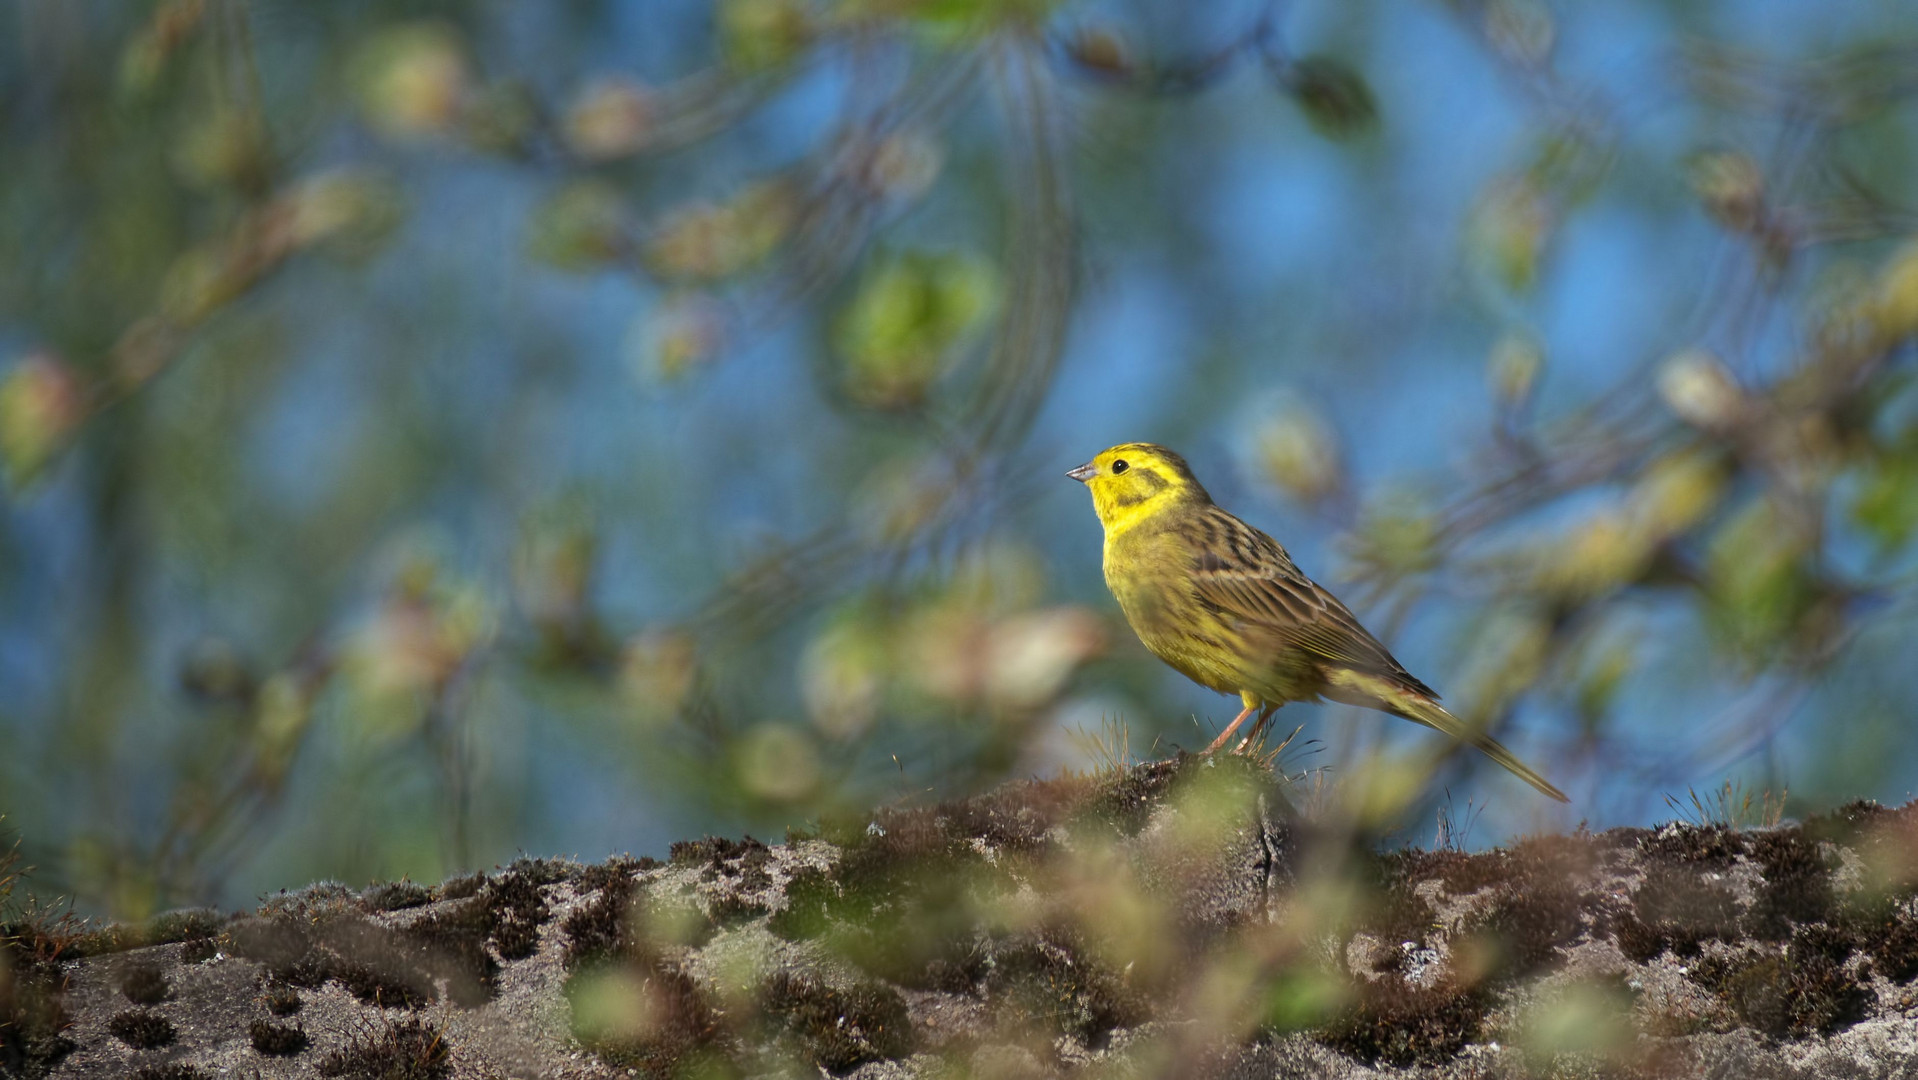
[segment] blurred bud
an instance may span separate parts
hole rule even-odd
[[[1712,151],[1696,155],[1690,162],[1691,183],[1708,214],[1726,227],[1743,232],[1753,231],[1763,220],[1765,197],[1765,180],[1761,169],[1753,159],[1742,153],[1731,151]]]
[[[1287,66],[1281,78],[1281,86],[1296,102],[1313,128],[1324,137],[1341,139],[1367,132],[1377,127],[1379,115],[1375,97],[1362,75],[1345,62],[1324,56],[1307,56]]]
[[[1494,183],[1479,200],[1468,221],[1468,244],[1473,258],[1503,286],[1514,291],[1526,291],[1535,282],[1544,250],[1556,226],[1556,213],[1545,190],[1529,176],[1508,176]]]
[[[801,694],[815,727],[831,739],[848,739],[863,733],[875,719],[890,664],[889,645],[881,630],[855,613],[838,618],[810,643],[801,658],[800,677]]]
[[[1339,491],[1345,483],[1337,437],[1315,411],[1298,399],[1288,398],[1264,419],[1255,432],[1257,461],[1263,477],[1293,499],[1307,503],[1317,502]]]
[[[349,257],[361,257],[377,250],[396,228],[400,217],[398,188],[386,179],[362,170],[342,169],[322,172],[301,180],[284,199],[290,216],[288,238],[295,247],[303,248],[323,244]]]
[[[556,627],[574,625],[586,615],[589,588],[598,550],[598,538],[589,516],[575,506],[527,519],[514,558],[513,576],[518,602],[534,625]]]
[[[1488,0],[1483,11],[1483,25],[1488,41],[1502,55],[1522,67],[1537,67],[1549,56],[1555,40],[1556,28],[1550,11],[1538,0]]]
[[[1578,714],[1590,724],[1607,715],[1625,680],[1637,666],[1636,648],[1639,637],[1620,635],[1609,635],[1602,643],[1589,650],[1575,682],[1574,699]]]
[[[1875,320],[1882,335],[1891,339],[1901,339],[1918,334],[1918,241],[1911,241],[1895,252],[1880,273],[1875,291]]]
[[[612,186],[597,180],[579,180],[563,186],[533,212],[530,227],[529,248],[534,257],[562,269],[578,271],[589,270],[622,257],[629,251],[632,226],[624,200]]]
[[[1745,653],[1768,654],[1783,644],[1815,601],[1814,587],[1803,565],[1803,556],[1811,542],[1802,523],[1777,508],[1769,498],[1756,498],[1716,530],[1709,543],[1706,558],[1706,577],[1714,626],[1732,646]]]
[[[192,326],[202,321],[241,293],[253,278],[246,267],[235,263],[223,246],[203,245],[185,251],[175,258],[165,273],[160,287],[160,309],[176,325]]]
[[[1731,374],[1714,355],[1702,349],[1687,349],[1673,356],[1662,366],[1657,379],[1659,393],[1669,408],[1682,419],[1707,431],[1722,432],[1737,424],[1747,411],[1745,395]]]
[[[944,155],[938,142],[926,134],[912,130],[900,130],[875,140],[859,135],[848,137],[838,149],[837,171],[862,189],[877,197],[904,203],[916,201],[930,189],[943,167]]]
[[[1349,539],[1350,557],[1360,564],[1392,576],[1416,574],[1432,570],[1437,564],[1438,520],[1420,500],[1400,492],[1365,507],[1359,527]]]
[[[1044,558],[1029,545],[995,537],[966,551],[955,568],[943,599],[947,604],[995,614],[1005,614],[1024,610],[1040,602],[1049,592]]]
[[[1109,26],[1089,25],[1076,28],[1065,45],[1069,56],[1080,66],[1102,74],[1122,77],[1131,75],[1135,69],[1135,61],[1129,48],[1118,32]]]
[[[519,80],[505,80],[484,86],[468,95],[461,111],[465,137],[469,144],[481,150],[501,154],[523,153],[540,122],[541,107],[530,88]]]
[[[987,650],[990,622],[975,611],[952,605],[941,605],[914,612],[906,624],[902,639],[901,670],[919,691],[940,700],[964,705],[975,703],[983,698],[988,676]]]
[[[647,265],[662,276],[711,280],[736,274],[763,261],[784,240],[798,216],[797,197],[789,185],[775,181],[750,185],[729,201],[720,205],[701,204],[680,208],[661,222],[645,246]]]
[[[1541,344],[1529,334],[1506,333],[1494,344],[1487,362],[1487,379],[1495,402],[1502,411],[1509,412],[1523,408],[1530,400],[1545,359]]]
[[[855,494],[852,517],[865,537],[876,544],[893,545],[903,543],[920,534],[951,504],[956,491],[949,467],[942,461],[914,458],[884,457],[862,482]]]
[[[1646,468],[1629,496],[1630,509],[1642,529],[1661,540],[1680,534],[1696,525],[1717,507],[1729,480],[1725,468],[1711,455],[1689,451],[1680,451],[1659,458]]]
[[[171,160],[176,173],[191,186],[203,189],[223,187],[254,188],[264,183],[269,167],[267,152],[257,118],[241,110],[219,108],[206,111],[173,145]]]
[[[245,659],[232,643],[220,638],[205,638],[194,644],[181,662],[179,673],[180,686],[190,695],[212,702],[228,702],[242,700],[250,696],[254,689],[254,678]]]
[[[653,134],[656,108],[650,90],[637,82],[621,76],[608,76],[592,82],[578,95],[568,109],[564,121],[566,143],[576,155],[591,161],[604,161],[632,155],[645,148]]]
[[[1599,597],[1639,578],[1650,561],[1653,538],[1622,509],[1613,507],[1592,515],[1575,527],[1571,535],[1549,543],[1541,553],[1544,566],[1536,585],[1540,591],[1552,596],[1576,601]]]
[[[619,680],[622,697],[649,718],[669,719],[679,711],[693,687],[698,668],[697,644],[691,634],[674,627],[661,626],[645,630],[629,639],[622,651]]]
[[[1062,606],[1007,618],[994,625],[990,631],[986,694],[995,706],[1024,709],[1036,707],[1052,701],[1084,662],[1101,652],[1105,645],[1104,625],[1097,615],[1082,606]]]
[[[629,329],[627,347],[632,368],[643,384],[655,386],[676,383],[715,358],[723,345],[725,337],[724,313],[718,300],[704,293],[681,290],[667,294],[648,312],[635,320]]]
[[[755,727],[744,736],[738,752],[739,781],[743,789],[752,796],[775,802],[793,802],[802,799],[816,791],[820,778],[820,760],[813,741],[803,730],[789,724],[765,723]]]
[[[755,74],[786,66],[808,45],[813,32],[804,0],[719,0],[716,18],[721,54],[730,68],[740,73]]]
[[[1512,701],[1529,690],[1539,677],[1550,652],[1553,635],[1551,624],[1537,611],[1509,608],[1493,612],[1483,627],[1460,685],[1459,699],[1473,702],[1469,710],[1455,710],[1469,724],[1481,723],[1485,718],[1499,715]]]
[[[362,729],[383,739],[409,734],[424,718],[426,707],[476,651],[489,642],[498,625],[494,608],[476,584],[442,582],[430,557],[416,557],[404,566],[376,613],[353,634],[342,650],[342,668],[361,700],[353,714]]]
[[[459,121],[470,78],[463,45],[456,29],[441,23],[415,23],[382,29],[361,47],[349,72],[362,104],[374,125],[395,136],[412,137],[446,132]]]
[[[35,353],[20,361],[0,379],[0,467],[4,467],[8,486],[17,492],[27,488],[64,446],[84,417],[86,407],[79,380],[71,368],[45,353]]]
[[[967,255],[912,253],[886,259],[866,274],[849,306],[841,313],[834,326],[833,341],[844,362],[844,384],[847,394],[864,406],[890,410],[915,409],[924,403],[934,382],[950,368],[955,350],[984,324],[994,307],[998,288],[997,276],[985,262]]]
[[[311,719],[312,696],[296,675],[280,673],[268,678],[262,685],[258,695],[254,735],[257,743],[257,760],[262,773],[273,782],[283,777],[303,739]]]
[[[121,57],[120,76],[123,85],[132,90],[142,92],[150,89],[164,71],[166,63],[203,23],[207,0],[162,0],[153,9],[144,27],[132,37]]]

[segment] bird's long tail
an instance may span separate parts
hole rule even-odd
[[[1540,774],[1525,764],[1496,739],[1461,720],[1430,698],[1398,686],[1377,676],[1347,670],[1330,673],[1326,697],[1343,702],[1386,711],[1433,728],[1457,740],[1471,745],[1542,793],[1561,802],[1569,802],[1568,797]]]

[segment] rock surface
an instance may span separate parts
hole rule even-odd
[[[250,916],[175,911],[136,928],[0,927],[0,1074],[22,1077],[381,1077],[386,1078],[848,1076],[860,1078],[1114,1076],[1141,1077],[1874,1077],[1918,1074],[1918,803],[1895,811],[1860,803],[1803,824],[1750,832],[1697,824],[1532,838],[1491,853],[1376,851],[1287,817],[1267,775],[1242,762],[1184,758],[1096,776],[1016,783],[963,803],[883,810],[775,845],[715,838],[675,845],[670,861],[618,859],[596,866],[536,859],[429,888],[401,881],[356,892],[330,883],[275,897]]]

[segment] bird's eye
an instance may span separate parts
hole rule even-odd
[[[1128,471],[1129,465],[1125,460],[1117,460],[1112,464],[1111,471],[1114,476]]]

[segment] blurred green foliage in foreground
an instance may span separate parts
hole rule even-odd
[[[765,827],[1084,760],[1068,733],[1122,723],[1134,755],[1201,738],[1200,699],[1136,647],[1100,589],[1092,515],[1057,474],[1108,443],[1147,437],[1186,449],[1221,500],[1287,542],[1465,716],[1488,724],[1576,795],[1575,817],[1632,821],[1732,770],[1812,804],[1901,791],[1918,772],[1906,739],[1918,431],[1910,364],[1918,325],[1918,221],[1911,190],[1918,39],[1887,9],[1849,6],[1793,45],[1766,36],[1744,0],[1565,14],[1534,0],[1219,7],[804,0],[511,7],[453,0],[335,3],[187,0],[95,7],[17,0],[0,21],[0,810],[25,836],[39,887],[124,916],[323,876],[419,878],[532,852],[658,846],[675,834]],[[1332,753],[1293,764],[1417,777],[1371,814],[1402,827],[1479,765],[1411,731],[1341,716]],[[1499,827],[1567,825],[1512,799]]]

